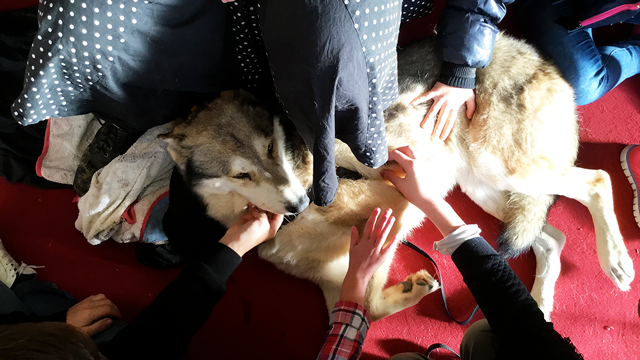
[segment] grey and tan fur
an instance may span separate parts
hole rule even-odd
[[[428,140],[435,122],[432,118],[422,130],[419,125],[430,104],[413,108],[409,102],[435,84],[440,64],[435,55],[435,41],[432,37],[407,47],[398,53],[399,99],[385,111],[385,120],[389,149],[410,144],[419,158],[428,161],[430,190],[443,197],[457,184],[479,206],[505,223],[505,231],[498,241],[501,251],[514,256],[532,247],[537,259],[536,279],[531,292],[548,319],[552,309],[554,286],[560,272],[560,254],[566,238],[545,220],[555,195],[568,196],[587,206],[594,220],[598,256],[602,269],[620,289],[627,290],[634,277],[632,261],[628,255],[614,213],[610,179],[604,171],[574,167],[578,149],[578,125],[572,90],[555,68],[541,58],[529,45],[500,34],[497,38],[491,65],[477,71],[476,110],[472,120],[467,120],[461,109],[453,132],[445,142]],[[274,212],[291,213],[308,205],[304,191],[311,183],[311,156],[299,143],[287,145],[280,122],[267,112],[254,105],[245,93],[227,93],[213,102],[190,123],[181,125],[166,137],[170,151],[182,173],[207,203],[209,216],[229,225],[244,211],[247,201]],[[380,177],[380,169],[371,169],[359,163],[345,144],[336,140],[336,164],[363,174],[363,180],[341,180],[336,200],[328,207],[309,206],[292,222],[281,229],[274,240],[260,246],[259,255],[292,275],[314,281],[323,289],[329,309],[336,300],[348,265],[349,227],[354,224],[361,229],[374,207],[392,207],[398,219],[391,233],[405,236],[422,222],[423,214]],[[424,269],[409,276],[405,281],[384,290],[390,262],[377,271],[368,288],[366,305],[375,320],[413,305],[439,286]]]

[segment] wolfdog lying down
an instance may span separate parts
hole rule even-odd
[[[431,103],[417,107],[409,106],[410,101],[435,84],[440,64],[435,55],[435,38],[429,38],[406,47],[398,53],[399,99],[385,111],[385,120],[389,149],[411,144],[417,156],[430,164],[430,189],[444,197],[457,183],[469,197],[486,211],[504,222],[506,230],[498,240],[499,250],[512,257],[532,247],[537,258],[536,279],[531,292],[548,319],[552,309],[554,286],[560,271],[560,253],[565,242],[564,235],[545,221],[555,195],[563,195],[577,200],[589,208],[595,224],[598,256],[603,270],[620,289],[627,290],[634,276],[632,261],[628,255],[614,215],[610,179],[604,171],[574,167],[578,149],[578,126],[572,90],[555,68],[541,58],[533,48],[501,33],[497,38],[491,65],[477,71],[476,110],[472,120],[468,121],[461,110],[452,134],[445,142],[428,140],[436,120],[431,118],[423,130],[419,125]],[[380,169],[371,169],[359,163],[345,144],[336,140],[336,165],[362,174],[361,180],[340,179],[337,197],[329,207],[310,206],[305,190],[311,183],[311,156],[297,137],[286,135],[280,119],[256,104],[251,96],[243,92],[226,92],[191,119],[163,137],[182,175],[188,178],[208,206],[208,215],[229,226],[245,211],[248,202],[275,213],[300,213],[295,220],[281,228],[275,239],[259,246],[259,255],[287,273],[313,281],[322,288],[329,310],[337,299],[347,269],[350,226],[355,225],[361,230],[374,207],[392,208],[397,219],[391,235],[405,236],[422,222],[425,215],[404,199],[397,190],[380,176]],[[385,263],[369,282],[365,306],[376,320],[416,304],[422,297],[438,288],[438,283],[424,270],[408,276],[405,281],[383,290],[390,263]]]

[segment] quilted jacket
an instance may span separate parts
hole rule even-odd
[[[514,0],[448,0],[446,5],[442,11],[438,24],[439,46],[440,55],[443,60],[442,68],[438,80],[443,83],[454,87],[475,88],[475,75],[476,69],[486,67],[491,61],[495,39],[498,30],[496,24],[502,20],[506,12],[506,5]]]

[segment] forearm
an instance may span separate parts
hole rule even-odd
[[[446,236],[454,231],[461,226],[465,224],[464,222],[449,204],[443,199],[438,197],[433,199],[425,198],[415,204],[420,210],[424,212],[427,218],[431,220],[441,233],[444,236]]]
[[[498,254],[483,238],[478,236],[463,243],[453,252],[452,259],[462,275],[464,280],[493,329],[499,336],[511,332],[516,331],[523,326],[541,326],[546,322],[542,313],[538,308],[536,303],[525,286],[508,264],[502,255]]]
[[[359,358],[361,354],[364,341],[369,327],[370,321],[368,313],[361,304],[348,301],[338,301],[335,306],[330,317],[330,328],[327,334],[324,345],[317,357],[318,360],[355,360]]]
[[[345,277],[345,279],[343,282],[342,288],[339,300],[342,301],[348,301],[359,304],[364,304],[366,290],[368,282],[363,281],[354,276],[352,276],[348,273]]]

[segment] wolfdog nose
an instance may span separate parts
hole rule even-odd
[[[307,208],[310,202],[309,198],[305,195],[304,197],[300,198],[298,202],[296,203],[291,203],[286,206],[286,210],[290,213],[293,214],[297,214],[301,212]]]

